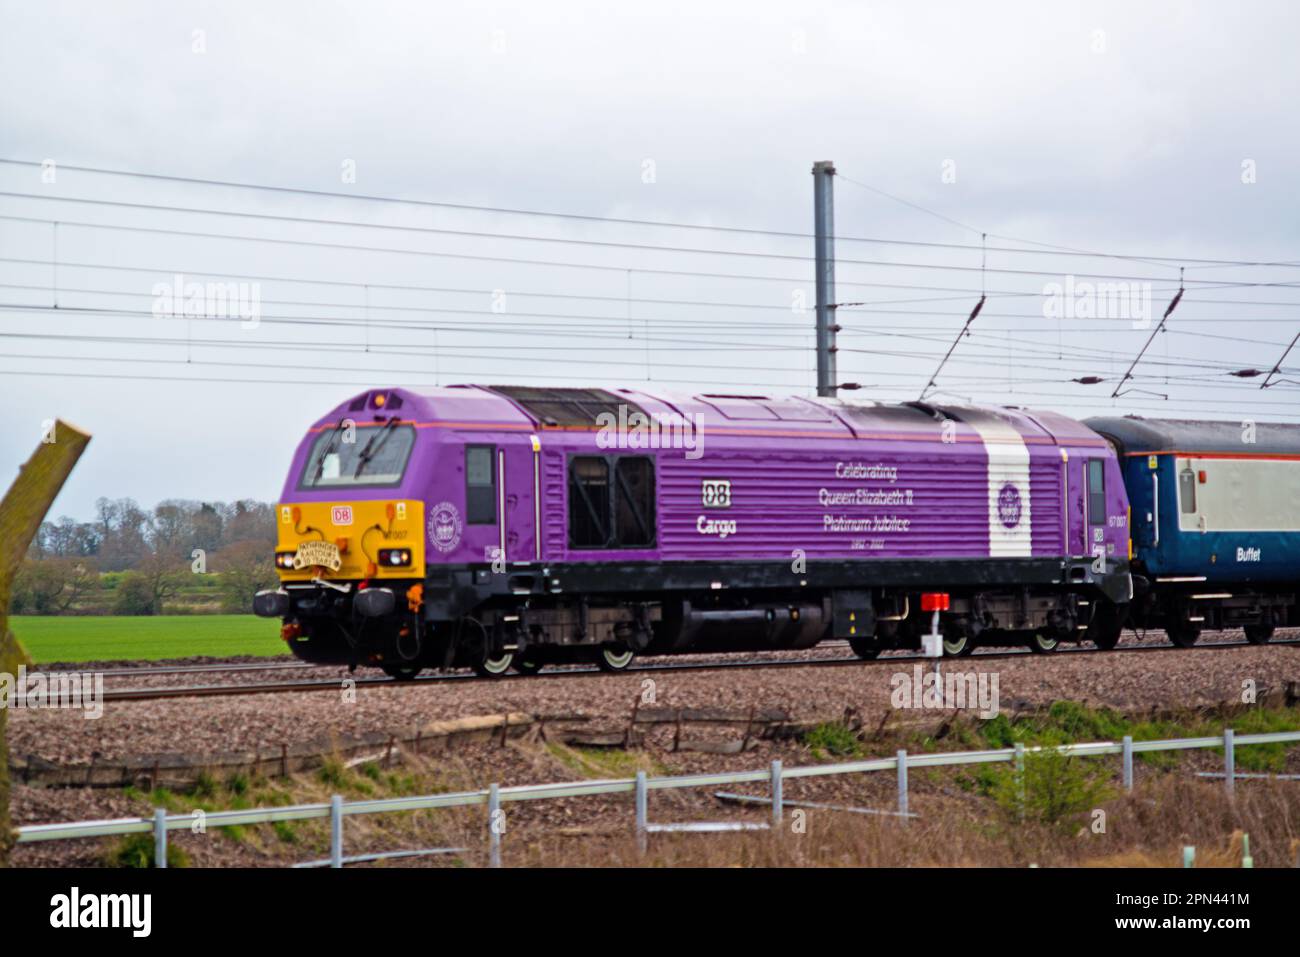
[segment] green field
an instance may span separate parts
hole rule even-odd
[[[279,635],[280,621],[258,618],[251,615],[204,615],[134,616],[12,616],[9,620],[11,629],[36,663],[95,661],[135,659],[168,659],[198,656],[225,657],[240,655],[269,656],[286,654],[286,647]]]

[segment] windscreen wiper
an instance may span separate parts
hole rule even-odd
[[[399,420],[399,416],[391,416],[377,433],[371,437],[359,455],[357,465],[353,475],[354,479],[360,476],[368,463],[377,455],[392,433],[396,424]]]
[[[322,475],[326,458],[334,451],[338,437],[343,430],[346,419],[341,419],[334,428],[328,441],[318,457],[311,484],[314,485],[319,481]]]

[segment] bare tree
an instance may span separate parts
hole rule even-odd
[[[228,613],[252,613],[252,597],[257,591],[274,585],[277,579],[271,559],[272,548],[261,541],[242,541],[226,547],[213,559],[212,570],[220,573],[220,589],[222,597],[222,610]]]

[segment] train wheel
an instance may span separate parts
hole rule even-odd
[[[615,645],[602,645],[595,657],[596,664],[602,671],[615,672],[626,670],[636,655],[632,650],[621,644]]]
[[[541,671],[544,666],[543,663],[532,658],[524,657],[514,661],[513,666],[514,670],[518,673],[526,675],[531,675],[536,674]]]
[[[1045,654],[1055,652],[1059,645],[1059,638],[1047,632],[1041,631],[1034,631],[1030,638],[1029,645],[1032,652]]]
[[[1166,634],[1174,645],[1181,648],[1190,648],[1195,645],[1200,635],[1200,628],[1195,624],[1188,622],[1182,622],[1166,627]]]
[[[1093,605],[1092,618],[1084,635],[1100,650],[1111,650],[1116,647],[1122,634],[1125,615],[1125,608],[1107,601],[1099,601]]]
[[[1256,645],[1261,645],[1269,642],[1274,632],[1274,627],[1270,625],[1247,625],[1244,629],[1246,637],[1249,643]]]
[[[858,657],[868,660],[877,658],[882,650],[880,644],[874,636],[859,636],[855,635],[847,639],[851,649]]]
[[[515,657],[513,652],[503,652],[498,657],[492,658],[486,655],[472,666],[474,671],[481,677],[498,677],[504,674],[510,669]]]
[[[952,657],[962,657],[970,655],[974,649],[974,643],[969,635],[963,634],[955,637],[944,637],[943,642],[943,648],[945,656]]]
[[[414,679],[421,671],[421,666],[414,664],[400,663],[402,664],[390,663],[381,666],[384,673],[395,680],[406,681]]]

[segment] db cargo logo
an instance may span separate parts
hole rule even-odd
[[[351,506],[333,506],[331,510],[331,521],[334,526],[350,526],[353,522],[353,512]]]
[[[717,479],[703,479],[701,485],[701,496],[702,506],[708,508],[729,508],[731,504],[731,484],[729,480]]]
[[[703,535],[716,536],[721,539],[725,539],[737,533],[737,524],[735,520],[720,520],[710,519],[703,515],[699,515],[696,526],[697,532]]]
[[[431,510],[427,525],[429,541],[434,548],[443,553],[449,552],[456,548],[460,541],[463,527],[457,508],[452,503],[444,501],[438,504]]]

